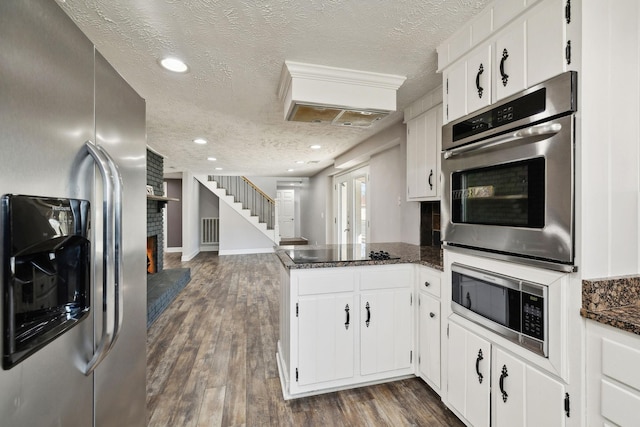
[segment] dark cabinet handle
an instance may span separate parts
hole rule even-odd
[[[479,69],[476,76],[476,87],[478,94],[479,98],[482,98],[484,88],[480,86],[480,76],[483,74],[484,70],[483,66],[484,65],[480,64]]]
[[[435,317],[435,313],[431,312],[430,311],[430,315],[429,313],[430,318],[434,318]]]
[[[505,73],[504,69],[504,65],[508,57],[509,57],[507,49],[504,49],[502,55],[499,68],[500,68],[500,73],[502,78],[503,86],[507,87],[506,86],[508,82],[509,75]]]
[[[345,307],[346,316],[345,329],[348,330],[350,322],[350,311],[348,303]]]
[[[480,384],[482,384],[483,378],[483,376],[481,372],[480,374],[479,368],[479,364],[484,358],[483,359],[483,354],[481,349],[479,349],[478,354],[476,361],[476,367],[475,365],[476,373],[478,376],[478,380]]]
[[[425,281],[424,284],[425,287],[429,287],[430,285],[431,284],[427,281]]]
[[[367,302],[365,307],[367,312],[367,317],[365,323],[367,328],[368,327],[369,327],[371,316],[370,306],[368,302]]]
[[[499,386],[503,401],[504,402],[506,403],[508,398],[508,394],[507,393],[504,389],[504,379],[509,376],[508,375],[507,369],[506,365],[503,365],[500,378],[499,381]]]
[[[431,170],[428,178],[428,182],[431,190],[433,190],[433,185],[432,180],[433,174],[433,170]]]

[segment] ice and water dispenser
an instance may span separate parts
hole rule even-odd
[[[90,204],[87,200],[53,198],[18,195],[3,195],[0,202],[0,235],[1,249],[0,264],[2,297],[3,369],[9,369],[34,352],[73,326],[88,314],[90,306],[90,270],[91,251],[89,238],[90,218]]]

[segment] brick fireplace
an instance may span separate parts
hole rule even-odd
[[[163,270],[163,254],[164,240],[163,227],[164,229],[162,207],[165,205],[161,202],[147,199],[147,246],[148,266],[152,263],[155,267],[153,272],[148,271],[148,273],[155,273]],[[155,195],[163,195],[163,157],[147,149],[147,185],[153,186]]]

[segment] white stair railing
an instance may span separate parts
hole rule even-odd
[[[243,208],[249,210],[252,216],[257,216],[259,222],[266,224],[268,230],[274,230],[276,220],[275,207],[275,201],[267,195],[254,184],[244,176],[222,176],[208,175],[208,181],[217,183],[218,188],[224,189],[228,195],[233,196],[235,201],[241,203]]]

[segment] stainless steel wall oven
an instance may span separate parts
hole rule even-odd
[[[577,108],[577,73],[567,72],[466,117],[449,123],[443,127],[442,167],[443,171],[442,240],[447,247],[476,250],[497,258],[522,261],[562,271],[574,271],[574,113]]]

